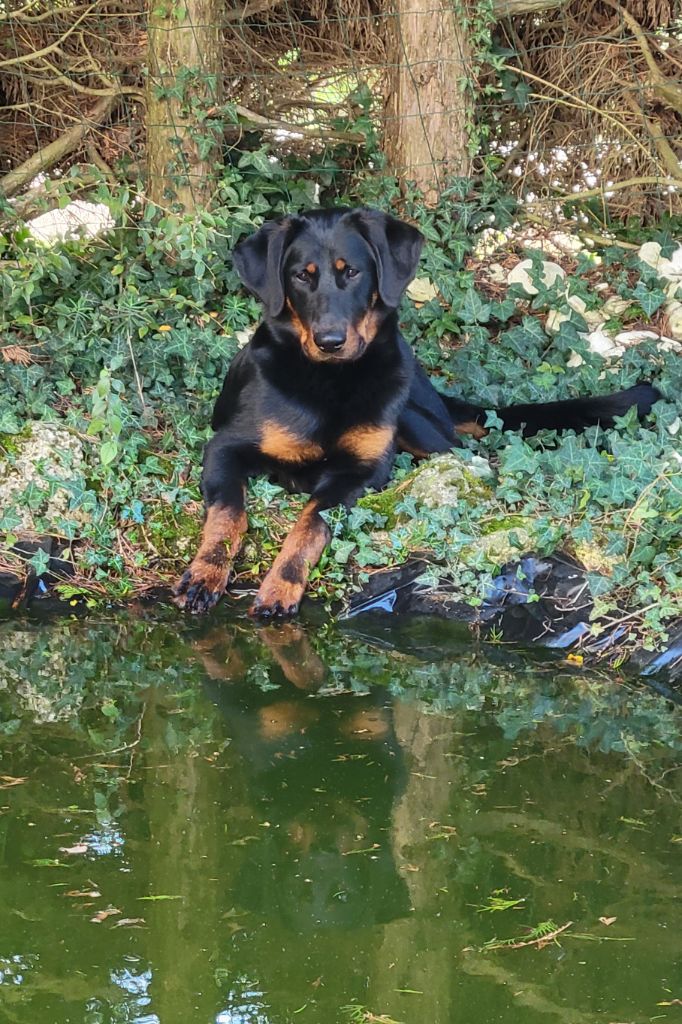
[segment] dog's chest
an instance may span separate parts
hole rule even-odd
[[[383,457],[393,444],[395,430],[392,426],[363,423],[341,428],[337,431],[303,431],[300,424],[283,422],[267,418],[262,425],[260,440],[260,449],[263,455],[277,463],[299,466],[332,460],[336,457],[343,457],[364,463],[372,463]]]

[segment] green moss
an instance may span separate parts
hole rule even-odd
[[[390,487],[379,492],[375,492],[365,495],[358,501],[358,505],[380,515],[384,516],[386,520],[386,527],[390,529],[395,526],[398,518],[396,507],[404,497],[405,486],[403,481],[400,487]]]
[[[481,527],[481,536],[484,536],[501,531],[519,530],[520,529],[528,531],[530,525],[530,521],[527,517],[519,515],[509,515],[489,520],[483,523]]]
[[[198,543],[203,519],[202,515],[185,507],[177,507],[165,502],[160,502],[153,507],[147,521],[146,528],[157,551],[162,557],[177,560],[193,553]]]
[[[31,426],[29,422],[19,433],[12,434],[0,432],[0,457],[17,455],[21,448],[21,442],[31,435]]]

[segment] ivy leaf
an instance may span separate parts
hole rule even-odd
[[[641,279],[634,290],[633,295],[638,301],[643,311],[649,318],[659,309],[666,299],[665,293],[659,289],[655,288],[649,290]]]
[[[490,304],[484,302],[476,291],[472,288],[466,294],[461,310],[461,314],[465,323],[487,323],[490,317],[491,308]]]
[[[100,449],[100,459],[103,466],[107,466],[113,462],[117,455],[118,451],[118,445],[114,440],[110,440],[103,443]]]
[[[50,557],[48,553],[43,548],[39,548],[28,561],[34,570],[37,576],[41,576],[46,573],[49,567]]]

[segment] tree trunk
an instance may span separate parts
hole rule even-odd
[[[390,78],[385,121],[385,149],[390,165],[403,181],[413,182],[420,188],[428,202],[436,202],[448,176],[466,176],[469,171],[468,135],[469,107],[467,93],[461,86],[468,73],[468,49],[462,15],[455,12],[454,0],[439,0],[426,4],[421,0],[392,0],[392,9],[388,17],[388,53],[390,65]]]
[[[170,0],[149,0],[148,31],[147,126],[147,193],[151,203],[177,211],[191,212],[208,204],[215,188],[216,173],[220,163],[220,136],[205,123],[206,114],[221,100],[221,25],[223,6],[219,0],[186,0],[182,9],[172,5]]]

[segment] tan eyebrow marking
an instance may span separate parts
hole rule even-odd
[[[305,270],[311,275],[315,274],[317,270],[317,265],[311,262],[306,265]]]
[[[335,262],[335,266],[336,270],[341,271],[345,269],[347,265],[344,259],[339,258]]]

